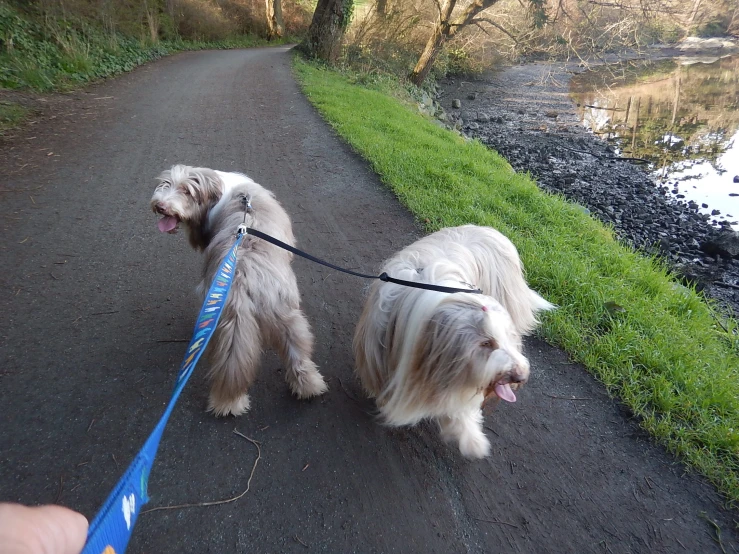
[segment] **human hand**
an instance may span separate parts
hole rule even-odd
[[[0,554],[80,554],[86,541],[88,522],[83,515],[61,506],[49,505],[30,508],[19,504],[0,503]]]

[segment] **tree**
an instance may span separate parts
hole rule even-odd
[[[331,62],[336,60],[340,52],[341,44],[344,33],[351,19],[353,7],[353,0],[319,0],[305,38],[297,48],[310,58],[316,58]]]
[[[478,23],[483,20],[482,18],[477,18],[478,14],[497,4],[499,0],[474,0],[463,9],[456,18],[450,21],[453,12],[458,0],[444,0],[444,4],[439,4],[439,0],[435,0],[438,13],[434,26],[434,30],[409,78],[415,85],[420,86],[428,75],[445,42],[452,38],[468,25]],[[528,0],[533,11],[535,25],[539,26],[546,22],[546,14],[544,10],[545,0]],[[484,19],[484,21],[497,26],[492,20]]]
[[[268,39],[278,38],[283,36],[284,32],[284,27],[282,15],[282,0],[266,0],[267,35]]]

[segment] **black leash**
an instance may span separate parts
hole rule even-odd
[[[482,294],[481,289],[462,289],[442,286],[399,279],[391,277],[384,272],[378,276],[365,274],[342,268],[313,256],[260,231],[247,227],[246,234],[252,235],[304,258],[333,269],[342,272],[355,276],[368,279],[379,279],[380,281],[392,283],[400,285],[445,293],[462,293]]]

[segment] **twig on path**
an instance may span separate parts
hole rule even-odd
[[[341,390],[345,393],[347,397],[356,402],[359,402],[359,399],[349,392],[345,386],[340,378],[337,378],[340,384]]]
[[[726,554],[726,551],[723,545],[721,537],[721,529],[717,523],[710,519],[706,513],[702,511],[699,514],[700,517],[708,522],[713,528],[716,536],[712,538],[718,545],[723,553]]]
[[[500,436],[496,430],[489,426],[484,426],[484,428],[490,431],[497,436],[500,437]]]
[[[59,483],[59,487],[54,504],[58,504],[61,498],[63,490],[63,483],[64,485],[63,477],[63,473],[60,477]]]
[[[119,310],[113,310],[115,311],[98,312],[90,314],[91,315],[95,316],[96,315],[108,315],[112,314],[119,313]]]
[[[37,190],[43,187],[43,185],[40,186],[31,188],[30,187],[18,189],[0,189],[0,192],[11,193],[21,192],[25,192]]]
[[[544,395],[554,399],[569,400],[592,400],[592,398],[588,397],[563,396],[550,394],[551,393],[542,392]]]
[[[234,428],[233,433],[249,441],[256,447],[258,455],[254,462],[247,484],[247,488],[240,494],[234,497],[222,500],[167,506],[154,507],[143,511],[141,513],[153,512],[154,511],[208,506],[219,505],[234,502],[238,500],[248,493],[250,489],[250,485],[259,461],[261,458],[261,453],[260,442],[257,441],[246,436]]]
[[[300,539],[296,534],[294,537],[294,539],[302,545],[307,548],[309,548],[307,544]]]
[[[474,520],[485,522],[504,525],[510,526],[518,529],[520,527],[516,525],[515,524],[498,520],[492,520],[480,518],[473,517]]]

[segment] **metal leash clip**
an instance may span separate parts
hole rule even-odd
[[[251,200],[250,196],[243,194],[239,195],[242,204],[244,207],[244,220],[242,224],[240,224],[237,230],[237,235],[242,236],[247,234],[246,218],[246,214],[252,212],[253,208],[251,204]]]

